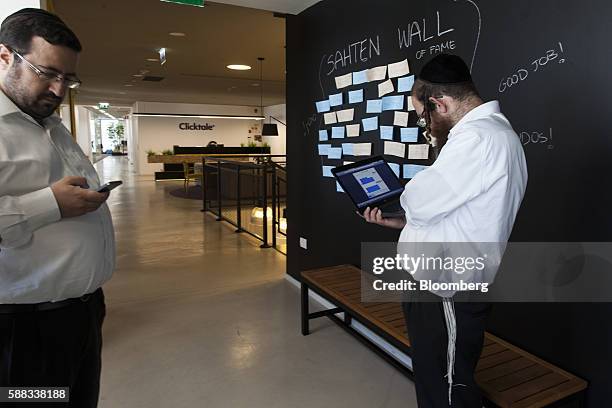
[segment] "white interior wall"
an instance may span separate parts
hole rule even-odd
[[[266,117],[265,123],[270,123],[277,124],[279,136],[264,136],[262,140],[269,144],[271,148],[271,154],[276,155],[286,155],[286,126],[274,120],[275,119],[270,120],[270,116],[272,116],[285,124],[287,123],[286,116],[286,104],[264,107],[264,114]]]
[[[142,175],[152,175],[156,171],[162,171],[163,165],[159,164],[148,164],[146,151],[152,150],[158,153],[167,149],[172,150],[174,145],[187,146],[205,146],[213,140],[228,147],[235,147],[248,142],[250,136],[254,135],[254,128],[262,121],[238,119],[210,119],[163,117],[132,117],[131,121],[132,133],[132,144],[135,148],[127,147],[135,152],[131,159],[134,163],[136,172]],[[134,106],[134,113],[198,114],[205,115],[235,115],[254,116],[259,114],[257,108],[246,106],[209,105],[187,104],[173,104],[150,102],[137,102]],[[178,126],[182,123],[210,124],[214,126],[213,130],[180,130]]]
[[[152,150],[158,153],[167,149],[171,150],[174,145],[187,146],[204,146],[213,140],[228,147],[237,147],[242,143],[247,144],[250,138],[261,131],[261,121],[237,119],[211,119],[189,118],[155,117],[140,117],[132,115],[129,121],[130,130],[128,137],[129,160],[133,165],[136,172],[142,175],[151,175],[163,168],[162,164],[148,164],[147,159],[147,151]],[[204,115],[235,115],[254,116],[260,114],[258,108],[249,106],[174,104],[151,102],[136,102],[133,107],[133,113],[199,114]],[[279,130],[279,137],[263,137],[263,141],[270,145],[272,154],[286,155],[286,127],[276,122]],[[264,108],[264,115],[268,117],[272,115],[286,124],[286,105],[277,105]],[[214,126],[213,130],[179,130],[180,123],[194,123],[203,125],[207,123]]]
[[[92,158],[92,138],[90,126],[91,112],[82,106],[76,106],[75,119],[76,124],[77,142],[83,151],[91,160]]]
[[[39,8],[46,9],[47,4],[47,0],[0,0],[0,21],[3,21],[6,17],[15,12],[23,8]]]

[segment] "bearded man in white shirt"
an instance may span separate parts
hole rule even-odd
[[[448,243],[493,243],[503,247],[508,240],[526,187],[527,169],[523,150],[518,137],[503,114],[497,101],[484,103],[473,84],[469,69],[460,57],[442,54],[435,57],[423,67],[413,87],[411,97],[419,119],[419,125],[427,128],[428,134],[443,145],[433,165],[417,174],[406,186],[400,200],[405,213],[403,218],[383,218],[380,209],[366,209],[363,216],[368,222],[402,230],[398,248],[404,243],[441,243],[448,247]],[[473,376],[483,345],[486,318],[490,308],[490,303],[454,302],[454,293],[436,293],[426,292],[418,294],[417,299],[403,304],[404,313],[412,348],[412,360],[419,408],[482,408],[482,397]],[[492,264],[484,277],[488,283],[492,283],[498,265]]]
[[[0,30],[0,387],[69,387],[69,407],[96,407],[98,402],[102,343],[101,330],[106,308],[101,287],[111,276],[115,260],[114,232],[109,210],[105,203],[109,194],[95,192],[101,183],[94,168],[55,113],[69,89],[81,85],[75,71],[81,45],[75,34],[56,16],[39,9],[23,9],[4,19]]]

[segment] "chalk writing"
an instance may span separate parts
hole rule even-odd
[[[557,61],[557,63],[562,64],[566,61],[562,56],[564,53],[562,42],[558,42],[559,49],[550,49],[546,51],[544,55],[540,55],[531,62],[528,67],[523,66],[517,69],[508,76],[501,79],[498,88],[499,93],[503,93],[514,86],[525,81],[530,77],[530,73],[543,72],[545,67],[553,61]]]

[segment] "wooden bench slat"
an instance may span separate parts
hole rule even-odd
[[[506,400],[516,402],[548,389],[562,384],[568,381],[564,376],[554,372],[549,372],[546,374],[536,378],[504,391],[500,393],[501,397]]]
[[[499,344],[495,343],[492,343],[488,345],[484,345],[480,358],[483,358],[491,355],[496,354],[507,349],[507,348]]]
[[[575,378],[557,386],[544,390],[539,393],[520,400],[514,403],[511,408],[541,408],[581,391],[585,388],[586,384],[583,384],[583,380]]]
[[[483,384],[500,377],[523,369],[536,364],[536,363],[531,360],[521,357],[521,358],[504,363],[481,371],[476,374],[476,380],[479,384]]]
[[[493,367],[506,362],[520,358],[520,355],[515,352],[511,350],[506,350],[502,352],[488,357],[482,358],[479,361],[476,368],[476,372],[482,371],[482,370]]]
[[[535,364],[522,370],[519,370],[491,381],[486,385],[497,392],[503,392],[524,383],[528,382],[551,372],[547,367]]]

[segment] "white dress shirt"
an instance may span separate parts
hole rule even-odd
[[[448,140],[433,165],[417,174],[406,186],[400,200],[406,214],[406,224],[400,235],[399,242],[434,242],[507,243],[515,218],[525,192],[527,180],[527,168],[523,148],[517,135],[500,109],[496,100],[478,106],[466,114],[450,131]],[[486,279],[492,281],[498,268],[494,267],[488,271],[494,275]]]
[[[62,300],[81,296],[94,291],[111,277],[115,261],[115,243],[111,215],[105,203],[98,210],[79,217],[62,219],[53,193],[50,188],[52,184],[66,176],[81,176],[86,178],[90,188],[94,189],[101,185],[98,176],[90,161],[75,142],[56,114],[43,120],[42,125],[21,110],[0,90],[0,304],[33,303]]]

